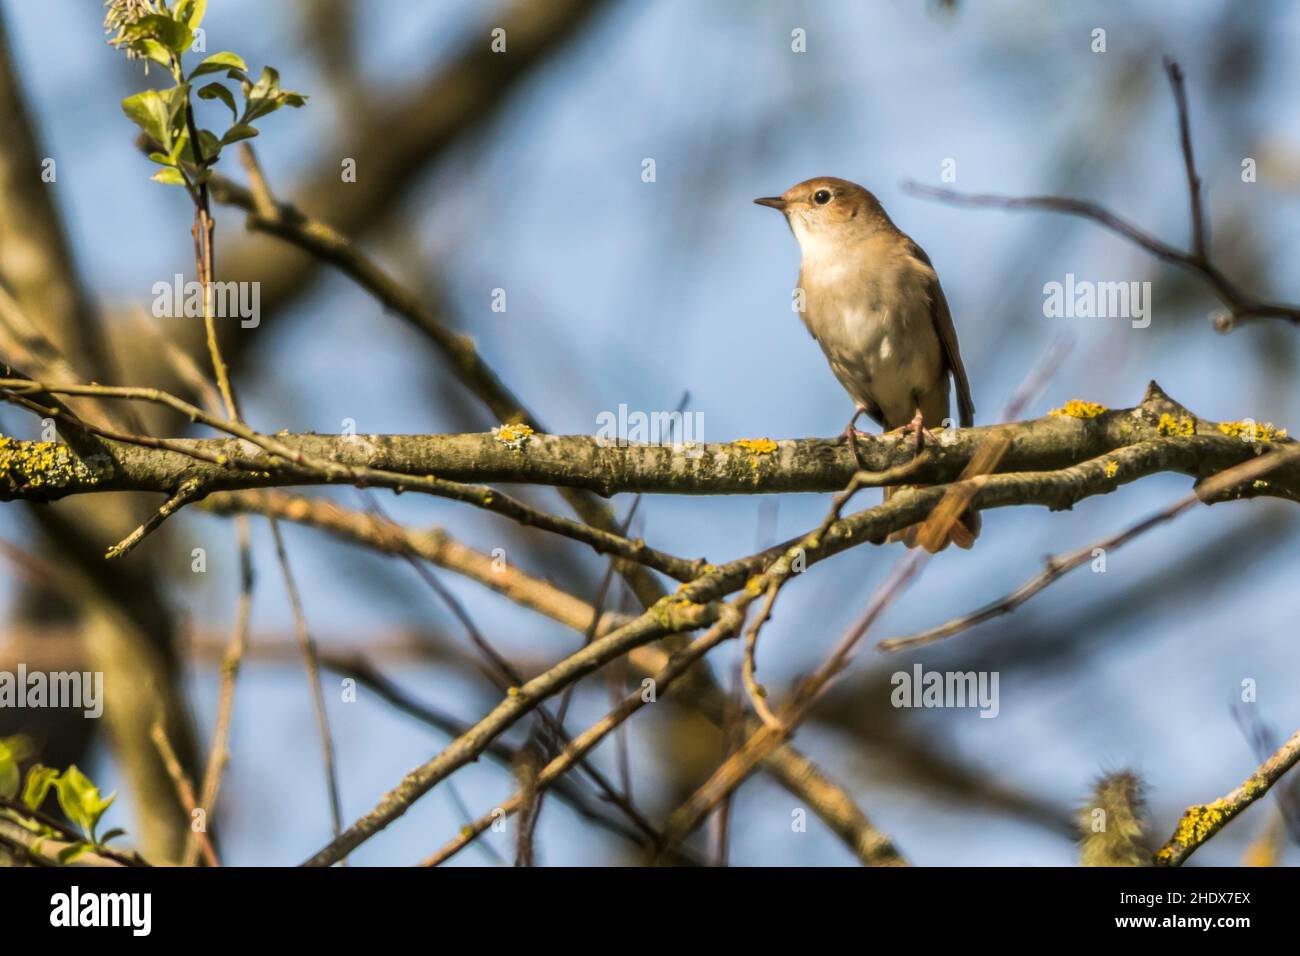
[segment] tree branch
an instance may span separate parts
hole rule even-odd
[[[1297,731],[1279,750],[1259,767],[1249,778],[1227,795],[1209,804],[1191,806],[1184,813],[1171,838],[1155,855],[1156,865],[1179,866],[1196,850],[1254,802],[1264,796],[1283,775],[1300,761],[1300,731]]]
[[[85,492],[148,491],[171,494],[186,480],[197,479],[207,491],[323,484],[391,484],[409,476],[407,490],[418,491],[435,476],[439,483],[510,482],[584,488],[606,495],[624,492],[703,495],[841,491],[859,468],[843,439],[760,440],[701,444],[694,451],[644,443],[624,447],[589,436],[528,435],[522,442],[509,442],[497,434],[458,435],[256,436],[262,450],[237,439],[156,439],[165,449],[111,442],[103,460],[83,461],[61,444],[0,439],[0,500],[50,501]],[[1168,470],[1201,478],[1295,442],[1270,426],[1201,420],[1152,383],[1136,407],[1093,412],[1078,402],[1047,416],[1016,423],[945,431],[910,480],[925,485],[956,480],[980,444],[996,431],[1012,442],[999,466],[999,473],[1054,471],[1105,454],[1143,446],[1143,473]],[[867,470],[880,473],[910,462],[913,445],[901,435],[884,435],[859,444]],[[1281,465],[1269,480],[1237,490],[1236,497],[1274,496],[1300,502],[1300,462]],[[1139,475],[1121,470],[1078,489],[1078,497],[1107,492]],[[9,389],[34,385],[0,378],[0,398],[14,398]],[[461,500],[483,498],[482,491],[465,485]],[[384,481],[374,480],[376,471],[389,475]],[[1062,497],[1059,508],[1073,503]]]

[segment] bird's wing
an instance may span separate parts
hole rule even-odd
[[[928,267],[930,287],[931,318],[944,351],[947,366],[953,376],[956,386],[960,426],[967,427],[972,426],[975,412],[968,380],[961,357],[955,328],[948,305],[937,275],[928,256],[921,247],[909,239],[912,254]]]

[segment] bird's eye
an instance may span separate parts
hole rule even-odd
[[[830,202],[832,195],[830,191],[825,189],[817,190],[813,197],[815,204],[824,205]]]

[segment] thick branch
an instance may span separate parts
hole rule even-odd
[[[623,447],[594,437],[533,434],[516,447],[493,434],[457,435],[276,435],[274,441],[311,459],[329,460],[343,466],[329,473],[305,474],[281,459],[238,439],[172,439],[165,450],[110,442],[106,458],[84,462],[63,445],[0,439],[0,500],[56,500],[70,495],[102,491],[151,491],[171,495],[187,480],[197,479],[208,492],[263,487],[356,482],[346,469],[363,468],[452,482],[510,482],[585,488],[599,493],[736,494],[839,491],[858,469],[842,439],[797,439],[709,443],[690,448],[640,444]],[[998,473],[1053,471],[1141,444],[1144,473],[1171,471],[1202,478],[1294,441],[1258,431],[1270,441],[1250,440],[1249,426],[1200,420],[1152,382],[1142,402],[1135,408],[1050,415],[1017,423],[946,431],[914,474],[916,483],[935,484],[956,480],[978,447],[995,431],[1012,439]],[[895,434],[859,444],[867,470],[882,472],[909,462],[913,443]],[[1300,460],[1282,465],[1266,480],[1236,491],[1238,497],[1272,496],[1300,501]],[[1123,470],[1078,490],[1076,497],[1106,492],[1136,476]],[[1068,495],[1053,507],[1070,507]]]

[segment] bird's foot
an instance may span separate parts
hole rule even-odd
[[[914,457],[919,456],[923,449],[925,438],[936,444],[938,440],[934,433],[924,427],[922,412],[918,409],[912,421],[896,430],[904,434],[915,433]]]
[[[842,434],[847,442],[857,464],[861,470],[869,470],[858,445],[858,439],[872,439],[873,436],[856,428],[856,421],[868,410],[863,406],[858,404],[854,414],[846,426]]]

